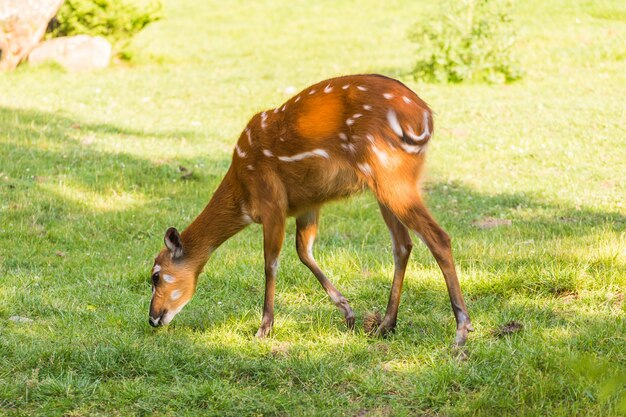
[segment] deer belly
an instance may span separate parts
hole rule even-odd
[[[353,169],[347,166],[343,166],[336,164],[316,164],[308,167],[303,164],[302,168],[297,175],[291,172],[283,178],[284,185],[287,192],[288,198],[289,210],[290,214],[301,212],[311,207],[316,207],[321,205],[326,202],[347,197],[363,190],[366,184],[358,177]]]

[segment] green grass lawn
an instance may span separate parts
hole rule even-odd
[[[626,415],[626,7],[622,1],[518,1],[514,14],[520,37],[516,50],[526,75],[512,85],[439,85],[414,83],[410,75],[415,47],[405,36],[410,27],[426,20],[434,5],[426,1],[209,2],[202,0],[166,0],[166,19],[147,28],[133,43],[134,62],[94,73],[68,74],[53,67],[23,68],[0,77],[0,415],[166,415],[427,415],[615,416]],[[185,227],[202,209],[228,167],[234,142],[252,113],[284,102],[286,87],[300,88],[339,74],[378,72],[403,80],[436,110],[436,133],[430,148],[424,187],[432,212],[452,237],[460,279],[474,327],[463,360],[453,353],[454,321],[441,272],[418,239],[409,266],[396,333],[385,339],[370,338],[361,331],[365,312],[385,309],[393,268],[390,238],[370,193],[324,208],[315,256],[332,281],[349,298],[357,316],[357,331],[346,331],[341,316],[294,251],[294,222],[290,220],[277,283],[276,321],[272,337],[261,342],[253,337],[260,321],[264,283],[261,228],[253,225],[220,247],[201,276],[196,297],[166,329],[149,327],[150,268],[167,226]],[[472,223],[488,217],[512,220],[512,226],[483,230]],[[523,325],[521,331],[500,337],[497,330],[513,320]],[[191,180],[181,180],[180,164],[194,171]],[[15,323],[11,316],[29,317],[33,322]]]

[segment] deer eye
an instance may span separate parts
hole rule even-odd
[[[153,285],[156,285],[158,283],[159,277],[159,273],[157,272],[155,272],[151,277]]]

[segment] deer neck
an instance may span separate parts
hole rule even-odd
[[[228,239],[243,229],[249,223],[246,219],[242,206],[243,201],[241,188],[238,184],[232,167],[228,172],[205,208],[196,218],[181,234],[181,238],[185,256],[196,269],[198,275],[209,259],[213,251]]]

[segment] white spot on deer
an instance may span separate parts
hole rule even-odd
[[[297,96],[294,101],[294,102],[298,102],[301,98],[300,96]]]
[[[367,111],[371,111],[372,110],[372,106],[367,104],[365,104],[364,106],[363,104],[363,109]]]
[[[403,143],[402,142],[401,147],[407,152],[413,154],[417,154],[421,152],[422,150],[422,146],[420,145],[411,145]]]
[[[254,169],[255,168],[251,165],[247,165],[247,169],[250,171],[253,171]]]
[[[172,283],[175,282],[175,278],[170,275],[164,274],[163,276],[163,280],[168,283]]]
[[[408,137],[417,142],[420,142],[426,140],[430,138],[430,134],[428,122],[428,113],[425,111],[423,114],[423,122],[424,130],[421,135],[418,136],[413,130],[412,126],[408,126],[407,129],[406,133]]]
[[[313,89],[314,90],[310,90],[309,95],[315,94],[317,90]]]
[[[251,217],[245,210],[243,210],[244,212],[242,215],[242,222],[247,225],[247,224],[251,224],[253,221]]]
[[[325,158],[329,160],[329,155],[327,151],[322,149],[314,149],[316,150],[301,153],[290,156],[279,156],[278,159],[285,162],[292,162],[301,160],[307,158],[316,156]]]
[[[399,136],[403,136],[403,132],[401,127],[398,121],[397,116],[394,110],[390,109],[387,114],[387,119],[392,130]]]
[[[354,140],[360,140],[360,136],[356,135],[352,135],[351,138]]]
[[[384,166],[388,165],[389,159],[388,155],[384,150],[380,149],[375,145],[372,145],[371,148],[374,153],[378,158],[380,161]]]
[[[357,86],[357,90],[358,89],[361,91],[365,91],[369,90],[364,86],[361,85]]]
[[[264,111],[261,116],[261,126],[263,130],[264,128],[265,130],[266,126],[267,113]]]
[[[264,155],[268,157],[272,157],[274,156],[271,150],[265,149],[264,148],[263,153]]]
[[[394,96],[393,94],[389,93],[384,93],[383,96],[385,99],[389,100],[393,98]]]
[[[363,114],[358,113],[356,115],[355,113],[352,117],[352,118],[357,119],[363,116],[361,115]]]
[[[279,109],[278,107],[274,109],[273,112],[273,113],[277,114],[275,113],[278,113]]]
[[[367,135],[366,133],[366,137],[367,139],[370,143],[374,143],[375,141],[375,139],[373,135],[368,133]]]
[[[346,121],[346,125],[350,126],[354,124],[354,120],[352,118],[348,118]]]
[[[412,100],[406,96],[402,96],[404,102],[408,104],[412,103]]]
[[[179,290],[175,290],[171,293],[170,297],[172,301],[174,301],[178,299],[182,296],[182,292]]]
[[[330,93],[333,89],[333,88],[330,84],[326,86],[323,91],[325,92],[323,93]]]
[[[287,104],[286,106],[286,104],[282,106],[284,107],[281,108],[281,112],[284,112],[286,109]]]
[[[360,171],[365,175],[370,176],[372,176],[372,170],[371,166],[367,163],[357,163],[357,166]]]
[[[285,141],[283,137],[279,137],[279,141],[284,142]]]
[[[247,138],[250,145],[251,147],[252,145],[252,141],[250,128],[246,128],[245,133],[246,131]]]
[[[339,135],[338,135],[340,139],[345,141],[346,140],[348,139],[346,134],[342,132],[343,133],[339,133]]]
[[[347,84],[343,86],[342,89],[345,90],[349,88],[350,86],[350,84]]]
[[[236,145],[236,151],[238,156],[242,158],[246,157],[246,152],[242,150],[239,146],[240,145]]]

